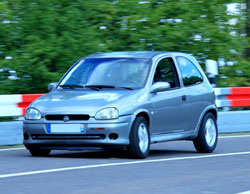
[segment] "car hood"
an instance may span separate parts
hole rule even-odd
[[[48,114],[88,114],[93,117],[97,111],[106,107],[115,107],[119,109],[120,108],[116,106],[120,106],[122,104],[121,99],[124,99],[126,97],[135,95],[140,90],[112,90],[109,89],[105,90],[98,91],[80,90],[56,90],[49,93],[41,97],[33,102],[30,106],[35,108],[39,110],[43,115]]]

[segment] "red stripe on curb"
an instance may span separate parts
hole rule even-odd
[[[22,102],[17,103],[17,107],[20,108],[22,108],[22,115],[24,115],[27,108],[33,101],[40,97],[44,95],[45,94],[23,94],[22,97]]]
[[[250,87],[233,87],[231,88],[230,89],[230,95],[250,95]]]
[[[230,88],[230,95],[229,95],[226,97],[229,101],[230,99],[230,106],[233,107],[239,107],[250,106],[250,87],[232,87],[234,88]]]

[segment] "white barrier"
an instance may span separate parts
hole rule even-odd
[[[28,105],[33,101],[44,94],[18,94],[14,95],[0,95],[0,117],[9,116],[23,116]]]
[[[250,106],[250,87],[234,87],[230,88],[214,88],[214,90],[216,97],[216,103],[217,107],[235,107],[246,106]],[[45,94],[22,94],[18,95],[0,95],[0,117],[9,116],[23,116],[25,113],[25,111],[29,104],[36,99]]]

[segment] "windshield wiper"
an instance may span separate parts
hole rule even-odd
[[[63,85],[59,85],[60,87],[65,88],[72,88],[70,89],[77,88],[87,88],[85,86],[74,84],[67,84]],[[94,90],[99,91],[99,89],[97,88],[91,87],[87,87]]]
[[[85,88],[96,88],[100,89],[105,88],[115,88],[115,86],[109,85],[85,85]]]
[[[115,88],[120,88],[129,90],[133,90],[133,88],[127,87],[117,87]]]
[[[85,85],[85,88],[96,88],[100,89],[107,88],[120,88],[129,90],[133,90],[133,88],[128,87],[124,87],[109,85]]]
[[[65,88],[84,88],[84,86],[75,84],[66,84],[64,85],[59,85],[60,87]]]

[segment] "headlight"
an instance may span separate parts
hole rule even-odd
[[[41,113],[36,109],[32,108],[28,108],[25,113],[25,119],[30,120],[37,120],[41,119]]]
[[[95,119],[99,120],[114,119],[118,118],[119,117],[119,113],[117,109],[115,108],[105,108],[101,110],[96,113],[95,118]]]

